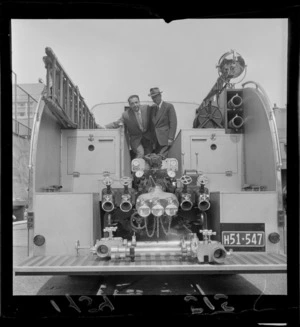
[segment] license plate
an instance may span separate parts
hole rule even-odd
[[[265,234],[264,232],[260,232],[246,231],[248,232],[240,231],[223,231],[222,234],[222,244],[225,246],[235,246],[239,247],[242,246],[257,247],[261,247],[265,246]]]

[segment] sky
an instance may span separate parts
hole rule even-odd
[[[113,20],[98,19],[79,20],[47,19],[31,20],[14,19],[11,24],[12,60],[12,71],[17,74],[17,83],[37,83],[40,77],[46,83],[46,70],[42,59],[45,55],[45,48],[50,47],[75,85],[79,87],[80,92],[89,108],[97,107],[97,104],[111,102],[126,102],[129,95],[137,93],[142,101],[150,101],[148,94],[151,87],[159,87],[163,92],[163,99],[167,101],[192,102],[200,104],[218,78],[216,66],[221,56],[232,49],[241,54],[247,64],[247,73],[242,83],[249,81],[258,82],[265,90],[272,104],[276,103],[278,107],[285,107],[287,102],[287,57],[288,19],[253,19],[191,19],[179,20],[166,23],[162,19],[152,20],[133,19]]]

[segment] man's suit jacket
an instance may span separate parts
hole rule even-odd
[[[174,140],[176,132],[177,126],[177,117],[176,112],[173,105],[169,103],[163,101],[160,110],[157,105],[152,105],[152,120],[154,127],[155,133],[159,144],[162,146],[168,145],[168,139]]]
[[[115,122],[105,125],[106,128],[118,128],[121,122],[124,124],[127,130],[128,136],[129,134],[130,145],[133,151],[136,152],[138,147],[141,143],[143,137],[151,141],[153,138],[153,131],[150,127],[151,119],[151,107],[147,105],[141,105],[140,107],[144,131],[141,130],[134,111],[130,108],[123,113],[121,118]]]

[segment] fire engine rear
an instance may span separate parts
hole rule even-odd
[[[221,57],[217,66],[219,76],[216,83],[200,105],[173,102],[178,118],[178,133],[167,158],[152,153],[142,158],[132,160],[124,126],[118,129],[98,129],[94,117],[87,107],[78,89],[65,72],[51,49],[46,47],[47,89],[40,100],[35,117],[30,154],[30,202],[28,216],[28,258],[14,269],[17,275],[40,274],[62,274],[201,273],[277,273],[286,271],[285,238],[285,216],[282,204],[281,161],[277,130],[273,112],[266,94],[260,85],[251,81],[237,88],[237,80],[246,75],[246,65],[242,56],[234,51],[228,52]]]

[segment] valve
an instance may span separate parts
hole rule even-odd
[[[208,230],[207,235],[208,239],[208,243],[211,243],[211,237],[212,235],[216,235],[216,232],[211,231],[213,230]]]
[[[193,235],[191,239],[190,248],[191,246],[191,252],[193,257],[196,257],[196,255],[198,247],[198,243],[199,241],[196,233],[193,233]]]
[[[135,231],[132,236],[131,245],[132,247],[133,245],[133,247],[137,245],[136,242],[136,238]]]
[[[208,236],[208,230],[206,229],[203,230],[199,230],[199,231],[203,236],[204,243],[205,242],[207,242],[208,238],[207,234]]]
[[[111,234],[117,230],[117,227],[115,227],[109,226],[111,227],[107,227],[103,229],[104,232],[108,232],[109,234],[108,239],[112,239],[113,238],[113,234]]]
[[[123,186],[125,187],[127,186],[128,188],[128,185],[132,182],[132,178],[125,176],[124,175],[121,179],[121,181],[120,181]]]
[[[110,186],[112,184],[112,180],[109,176],[105,176],[102,181],[105,186]]]
[[[122,177],[120,181],[121,183],[124,187],[124,192],[122,196],[122,201],[121,199],[120,207],[121,211],[125,212],[129,212],[132,208],[132,205],[131,196],[129,193],[128,187],[131,182],[132,182],[132,178],[125,176],[123,177]]]
[[[111,189],[111,185],[113,181],[110,177],[110,173],[106,171],[103,174],[104,178],[102,181],[106,187],[107,188],[102,190],[102,209],[107,212],[110,212],[114,210],[114,195]]]
[[[180,179],[181,183],[185,185],[189,185],[192,181],[192,180],[191,176],[185,175],[183,175]]]
[[[197,183],[201,185],[201,184],[205,185],[208,184],[209,180],[207,176],[203,174],[201,174],[197,179]]]
[[[133,228],[136,229],[140,230],[145,228],[146,221],[145,221],[144,217],[141,217],[138,212],[136,212],[132,214],[130,218],[130,223]],[[149,209],[150,211],[150,208]]]

